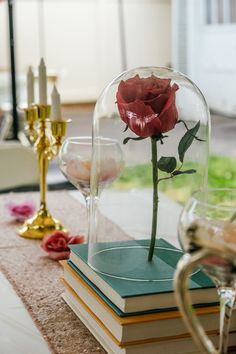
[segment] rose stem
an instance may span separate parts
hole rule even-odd
[[[231,217],[229,221],[232,223],[232,221],[233,223],[236,218],[236,212],[234,212],[234,213]]]
[[[151,239],[149,248],[148,261],[152,261],[152,259],[154,251],[156,239],[157,223],[158,203],[158,182],[157,184],[158,178],[157,155],[157,142],[155,138],[151,138],[152,150],[152,169],[153,189],[153,207],[152,222],[152,226]]]

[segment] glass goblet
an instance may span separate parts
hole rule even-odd
[[[62,172],[75,187],[80,190],[85,199],[88,213],[89,209],[90,189],[90,177],[92,165],[91,166],[92,150],[92,146],[93,142],[91,137],[82,136],[80,137],[72,137],[65,140],[59,152],[59,165]],[[102,158],[98,160],[99,173],[98,177],[99,181],[99,193],[110,184],[121,174],[123,167],[123,154],[120,145],[117,140],[106,138],[96,138],[93,144],[98,144],[100,149]]]
[[[230,320],[236,296],[236,189],[214,189],[197,192],[193,195],[187,203],[180,217],[179,226],[179,235],[182,246],[186,253],[178,265],[175,281],[178,302],[185,321],[194,339],[203,353],[217,354],[224,354],[228,353],[228,341],[230,324]],[[218,351],[215,349],[212,343],[208,338],[198,320],[191,309],[191,302],[188,287],[188,280],[190,272],[199,264],[205,272],[209,275],[216,285],[220,301],[220,338]]]

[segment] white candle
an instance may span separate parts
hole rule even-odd
[[[57,90],[56,86],[54,84],[53,90],[51,96],[51,120],[58,121],[62,120],[61,108],[60,99],[60,95]]]
[[[42,105],[47,105],[47,80],[46,67],[43,58],[42,58],[40,62],[39,69],[39,104]]]
[[[28,107],[30,107],[34,101],[34,73],[33,75],[32,67],[30,66],[27,73],[27,99]]]

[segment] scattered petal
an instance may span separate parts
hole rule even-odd
[[[10,216],[19,221],[23,221],[32,216],[36,210],[35,205],[32,201],[26,201],[22,203],[20,203],[10,202],[5,205],[6,208],[10,214]]]

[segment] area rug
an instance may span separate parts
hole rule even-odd
[[[39,200],[39,193],[26,193],[4,194],[0,196],[0,269],[12,285],[47,342],[52,353],[59,354],[63,354],[106,353],[100,345],[81,322],[64,302],[61,297],[63,288],[59,280],[62,274],[62,269],[58,262],[53,261],[48,258],[40,247],[40,241],[31,240],[22,238],[17,235],[16,231],[19,225],[12,221],[5,209],[5,204],[10,201],[18,202],[28,200],[33,200],[37,205]],[[71,197],[67,191],[48,192],[48,207],[52,214],[62,222],[73,235],[86,228],[86,211],[84,206],[72,197]],[[115,233],[122,232],[119,228],[108,220],[106,222],[108,239]],[[123,234],[123,238],[128,239],[127,235]]]

